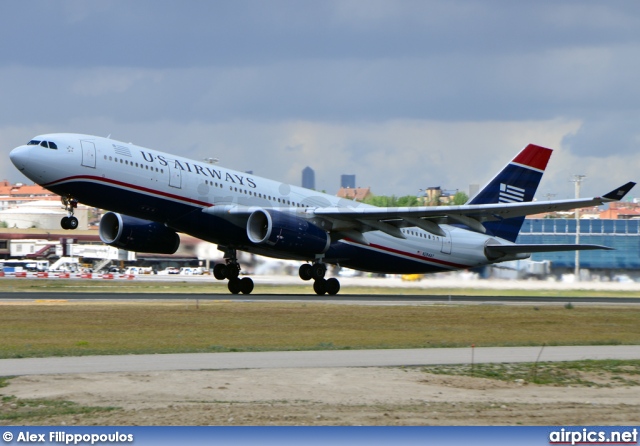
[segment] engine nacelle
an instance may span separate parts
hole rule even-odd
[[[99,235],[102,242],[108,245],[131,251],[164,254],[174,254],[180,245],[180,238],[176,232],[159,223],[136,218],[111,212],[107,212],[101,219],[99,227]]]
[[[299,255],[312,255],[325,253],[330,245],[330,237],[327,232],[306,220],[291,214],[270,210],[259,209],[253,212],[250,216],[247,223],[247,234],[250,241],[259,245],[267,245],[273,249]]]

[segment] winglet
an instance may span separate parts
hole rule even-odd
[[[624,185],[604,195],[603,198],[609,201],[619,201],[635,186],[636,182],[629,182]]]

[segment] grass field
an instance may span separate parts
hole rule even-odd
[[[0,292],[59,292],[61,297],[47,301],[25,300],[0,302],[0,358],[166,353],[290,350],[364,349],[533,345],[591,345],[640,344],[640,310],[639,306],[547,305],[432,305],[398,306],[259,302],[248,299],[243,302],[225,301],[226,283],[214,282],[107,281],[0,279]],[[603,387],[639,385],[640,361],[584,361],[573,363],[507,364],[487,364],[423,367],[424,372],[466,375],[509,381],[522,380],[546,385]],[[87,419],[98,419],[123,409],[115,407],[89,407],[62,400],[22,399],[7,395],[0,397],[0,424],[41,424],[52,417],[70,424]],[[563,297],[580,296],[636,297],[638,292],[621,291],[547,290],[496,290],[433,288],[344,287],[341,294],[381,294],[502,295],[557,296],[561,303]],[[185,293],[183,301],[120,301],[106,302],[69,300],[74,292],[161,293]],[[255,288],[259,294],[313,294],[307,283],[293,286],[261,285]],[[193,300],[188,294],[213,294],[210,299]],[[8,382],[0,378],[0,388]]]
[[[399,306],[370,306],[292,303],[201,301],[187,300],[167,303],[149,302],[7,302],[0,304],[0,358],[109,354],[287,350],[407,348],[475,346],[630,344],[640,344],[640,309],[633,307],[604,306],[598,307],[577,305],[569,308],[560,306],[449,305]]]
[[[502,363],[492,364],[477,364],[472,367],[468,365],[435,366],[421,367],[424,372],[448,375],[460,375],[478,377],[499,380],[507,382],[514,382],[518,381],[557,386],[580,386],[597,387],[640,386],[640,360],[582,360],[584,361],[562,362],[526,363],[506,364]]]

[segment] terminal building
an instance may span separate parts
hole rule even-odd
[[[610,251],[600,250],[580,251],[579,258],[580,268],[588,270],[593,274],[611,275],[618,273],[625,273],[631,275],[640,274],[640,220],[632,219],[581,219],[580,224],[580,244],[594,244],[607,246],[615,249]],[[543,219],[525,219],[524,223],[516,242],[531,244],[572,244],[576,242],[576,219],[545,218]],[[531,259],[535,261],[547,260],[551,262],[551,269],[554,274],[573,272],[575,265],[575,251],[566,252],[538,253],[532,254]]]

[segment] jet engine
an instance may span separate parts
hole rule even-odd
[[[327,232],[307,220],[288,213],[270,210],[258,209],[251,214],[247,222],[247,235],[250,241],[259,245],[267,245],[272,249],[298,255],[314,255],[326,252],[330,245],[330,237]]]
[[[111,212],[107,212],[101,219],[99,227],[99,235],[102,242],[108,245],[131,251],[164,254],[174,254],[180,245],[180,238],[176,232],[159,223]]]

